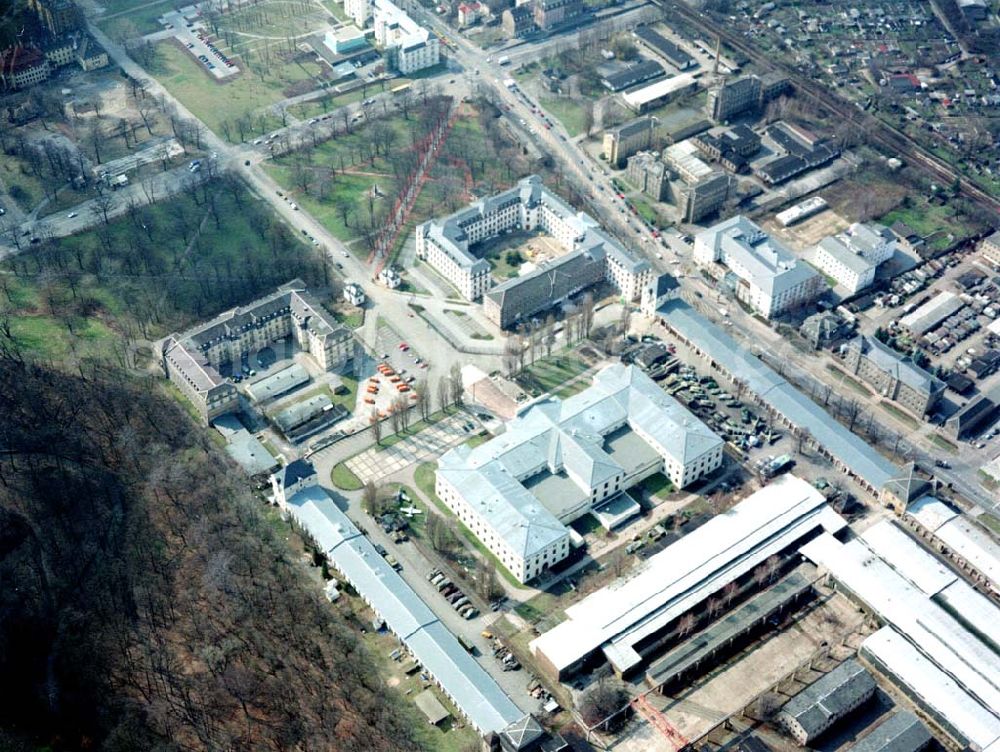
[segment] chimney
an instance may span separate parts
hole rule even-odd
[[[721,36],[717,34],[717,38],[715,54],[715,59],[713,67],[713,77],[717,77],[719,68],[719,61],[721,50]]]

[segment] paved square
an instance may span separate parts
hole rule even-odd
[[[468,415],[459,414],[451,416],[432,426],[385,449],[373,447],[348,460],[346,465],[363,483],[372,482],[378,483],[384,478],[417,463],[438,455],[447,449],[471,437],[472,432],[466,432],[462,426],[469,421]]]

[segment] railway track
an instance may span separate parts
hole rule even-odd
[[[840,117],[857,124],[875,144],[929,173],[940,183],[947,186],[958,180],[959,191],[965,196],[987,210],[1000,215],[1000,199],[977,185],[894,127],[857,108],[826,87],[818,84],[787,65],[769,58],[751,44],[722,27],[708,21],[700,13],[681,3],[668,0],[650,0],[669,15],[676,14],[709,36],[719,36],[724,44],[741,53],[754,62],[768,68],[777,68],[789,77],[798,92]]]

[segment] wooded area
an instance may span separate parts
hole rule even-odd
[[[373,661],[347,626],[335,619],[260,508],[206,437],[152,387],[97,368],[77,377],[0,358],[0,582],[0,749],[33,750],[44,744],[54,749],[177,750],[295,749],[371,751],[416,749],[410,708],[383,685]]]

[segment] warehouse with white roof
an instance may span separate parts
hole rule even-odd
[[[878,669],[892,678],[961,744],[972,742],[984,749],[1000,750],[1000,657],[995,650],[1000,638],[1000,611],[893,522],[883,521],[846,544],[824,534],[801,548],[802,555],[829,573],[839,588],[870,611],[887,626],[866,641],[862,652]]]
[[[529,643],[541,668],[560,680],[589,664],[596,665],[607,659],[618,674],[626,674],[638,668],[649,658],[641,652],[669,630],[686,613],[772,557],[790,551],[819,532],[836,533],[847,523],[827,505],[823,496],[806,481],[786,474],[645,561],[638,570],[595,592],[565,610],[568,619]]]
[[[983,586],[990,589],[1000,595],[1000,547],[992,537],[975,523],[961,515],[943,502],[932,496],[924,496],[907,507],[904,520],[915,525],[918,531],[967,574]]]
[[[722,462],[723,440],[637,368],[614,363],[595,374],[592,386],[567,400],[552,398],[536,403],[508,423],[504,433],[473,449],[464,445],[449,451],[438,460],[435,492],[520,581],[526,582],[569,555],[568,523],[613,501],[620,501],[614,517],[620,520],[639,512],[638,505],[623,492],[658,471],[666,475],[677,488],[683,488],[714,471]]]

